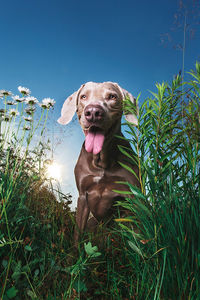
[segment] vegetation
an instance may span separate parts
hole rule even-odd
[[[200,224],[199,220],[200,206],[200,166],[199,162],[200,152],[200,64],[196,62],[196,70],[190,72],[190,80],[183,83],[180,74],[174,78],[171,85],[166,83],[156,84],[157,91],[140,105],[139,114],[139,125],[134,128],[129,123],[126,130],[133,149],[131,153],[127,148],[120,148],[130,161],[138,164],[141,191],[125,182],[130,188],[130,194],[126,195],[126,201],[115,203],[127,209],[128,218],[115,218],[115,223],[109,228],[101,224],[95,236],[85,234],[77,251],[74,247],[73,239],[74,213],[69,210],[70,195],[64,195],[59,191],[59,201],[57,201],[53,187],[48,185],[44,175],[40,141],[32,155],[22,146],[23,128],[21,137],[11,125],[4,126],[1,144],[1,171],[0,190],[1,194],[0,215],[0,265],[1,299],[145,299],[192,299],[199,299],[200,291]],[[126,109],[132,111],[136,110],[127,99]],[[30,133],[25,139],[30,147]],[[13,128],[9,134],[5,133],[9,126]],[[29,167],[24,168],[29,155]],[[34,135],[33,125],[31,139]],[[21,145],[20,151],[16,145]]]

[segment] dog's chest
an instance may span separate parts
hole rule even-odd
[[[98,196],[96,197],[101,197],[110,194],[116,194],[112,191],[115,189],[123,190],[123,186],[117,182],[126,180],[122,177],[116,175],[106,174],[106,172],[102,172],[102,173],[91,175],[86,175],[83,179],[81,184],[81,188],[82,192],[84,190],[88,195],[92,194]]]
[[[94,176],[93,179],[93,183],[97,183],[96,184],[100,183],[101,179],[102,181],[103,176]]]
[[[105,174],[101,176],[99,175],[85,177],[85,181],[84,179],[83,182],[85,189],[85,193],[88,205],[90,209],[93,214],[93,216],[99,220],[103,218],[111,208],[115,200],[119,199],[120,194],[115,190],[121,190],[123,189],[123,185],[116,182],[122,180],[122,178],[118,176],[106,176]]]

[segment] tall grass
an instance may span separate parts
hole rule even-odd
[[[20,299],[29,297],[37,298],[37,288],[39,288],[39,278],[42,278],[41,282],[45,281],[47,270],[50,274],[54,271],[53,262],[56,258],[51,260],[51,265],[46,264],[50,257],[54,257],[53,253],[55,250],[52,244],[58,240],[61,247],[63,242],[63,232],[68,229],[62,218],[69,212],[68,202],[64,203],[62,199],[70,200],[70,196],[65,196],[60,193],[60,203],[58,203],[56,198],[45,177],[45,166],[44,161],[47,155],[48,145],[44,134],[49,110],[54,104],[54,100],[49,98],[43,99],[39,110],[38,101],[36,98],[29,96],[30,90],[19,86],[22,95],[11,98],[11,92],[0,90],[0,103],[1,107],[0,132],[1,137],[0,146],[0,280],[1,284],[0,299]]]
[[[120,225],[122,229],[121,233],[126,244],[131,268],[136,271],[133,286],[138,299],[200,299],[200,274],[199,270],[200,240],[200,222],[199,218],[200,208],[200,144],[200,64],[196,62],[196,70],[190,72],[191,80],[183,83],[179,75],[174,78],[171,85],[164,83],[156,85],[158,91],[145,101],[140,108],[139,115],[139,126],[135,129],[129,124],[128,132],[133,149],[132,155],[136,158],[139,168],[139,178],[141,185],[141,191],[127,183],[130,188],[130,195],[125,202],[118,203],[127,209],[134,215],[132,228],[122,223]],[[135,109],[128,103],[130,112]],[[182,104],[184,108],[182,115]],[[140,230],[135,231],[135,227]]]
[[[129,160],[138,164],[141,189],[136,188],[128,183],[130,194],[125,196],[125,201],[119,201],[115,206],[123,206],[129,216],[123,219],[118,217],[110,228],[100,223],[97,235],[84,234],[77,251],[74,246],[73,236],[74,220],[74,213],[70,212],[69,206],[70,196],[61,194],[59,203],[50,189],[44,186],[44,178],[41,177],[42,165],[38,156],[31,156],[30,167],[24,168],[27,159],[22,163],[24,153],[28,154],[25,147],[21,156],[12,151],[9,143],[4,141],[6,134],[2,138],[1,160],[4,164],[1,170],[1,207],[0,230],[0,265],[1,299],[10,299],[139,299],[161,300],[170,299],[200,299],[200,275],[199,271],[200,247],[200,224],[199,219],[200,207],[199,196],[200,166],[199,161],[200,151],[199,147],[200,139],[200,64],[196,63],[196,70],[189,72],[190,78],[189,82],[183,82],[181,76],[176,76],[171,83],[156,84],[157,91],[140,105],[138,126],[133,128],[130,123],[125,127],[133,150],[120,148]],[[134,111],[135,109],[127,99],[126,110]],[[16,169],[16,154],[18,164]]]

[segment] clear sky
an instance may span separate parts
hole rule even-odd
[[[56,148],[55,156],[64,167],[63,176],[63,187],[65,192],[72,192],[75,196],[75,189],[72,170],[84,138],[76,120],[62,131],[61,126],[53,123],[58,117],[62,104],[66,97],[79,88],[81,84],[90,81],[112,81],[117,82],[124,88],[136,96],[141,92],[141,101],[150,94],[147,90],[153,90],[156,82],[171,81],[172,77],[182,69],[182,50],[180,49],[183,44],[183,22],[184,4],[186,4],[187,14],[186,50],[185,55],[185,69],[189,71],[194,65],[196,60],[200,60],[200,1],[194,0],[139,0],[83,0],[1,0],[0,5],[1,14],[0,21],[0,35],[1,39],[0,56],[0,89],[7,89],[17,93],[17,87],[21,85],[31,89],[32,95],[41,99],[45,97],[55,98],[56,105],[51,118],[54,129],[54,141],[58,136],[63,142]]]

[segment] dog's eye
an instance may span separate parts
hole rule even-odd
[[[114,94],[109,94],[108,99],[110,100],[114,100],[118,97]]]
[[[82,99],[86,99],[86,94],[85,96],[84,94],[79,97]]]

